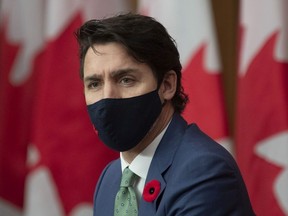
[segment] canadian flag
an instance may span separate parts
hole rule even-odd
[[[288,2],[285,0],[241,0],[240,16],[240,33],[241,37],[240,44],[239,65],[237,117],[236,122],[237,122],[236,129],[237,158],[249,191],[252,204],[257,215],[266,216],[275,216],[288,215]]]
[[[224,98],[222,89],[221,76],[221,68],[215,30],[213,20],[211,4],[210,0],[184,0],[180,1],[176,0],[140,0],[139,11],[144,14],[154,17],[166,27],[169,33],[176,41],[180,56],[183,69],[183,79],[182,81],[185,91],[189,96],[190,101],[186,108],[183,115],[189,123],[196,122],[200,127],[204,131],[213,138],[217,140],[231,151],[231,146],[228,139],[227,120],[225,114]]]
[[[79,68],[78,47],[73,33],[84,21],[93,18],[97,18],[129,10],[128,1],[110,0],[105,1],[97,0],[24,0],[2,0],[0,18],[1,22],[0,37],[0,140],[0,216],[52,216],[68,216],[92,215],[92,202],[95,185],[102,170],[107,163],[119,155],[107,149],[96,137],[86,111],[82,84],[78,75]]]

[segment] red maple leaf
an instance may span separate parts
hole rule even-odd
[[[257,214],[262,215],[284,215],[280,209],[274,196],[273,187],[275,178],[282,169],[264,160],[255,154],[255,146],[258,142],[275,134],[288,129],[288,114],[287,110],[288,104],[288,62],[279,62],[274,56],[274,51],[278,33],[273,33],[256,56],[252,60],[246,73],[245,76],[239,78],[237,120],[236,134],[237,154],[239,163],[250,194],[251,200]]]
[[[12,44],[6,36],[7,31],[7,20],[4,19],[0,31],[0,107],[0,170],[0,196],[3,198],[19,207],[22,207],[23,203],[25,177],[26,173],[26,163],[27,147],[29,142],[29,138],[31,126],[32,104],[34,97],[34,78],[32,75],[24,84],[17,86],[13,86],[9,80],[9,76],[16,57],[21,48],[21,44]]]
[[[227,136],[227,123],[225,113],[224,99],[223,94],[221,82],[221,74],[218,72],[212,72],[207,70],[204,65],[204,58],[206,50],[206,45],[202,45],[195,53],[186,67],[183,72],[183,86],[185,91],[189,96],[190,101],[187,106],[183,114],[184,118],[190,123],[194,122],[198,124],[202,130],[215,139],[223,138]]]

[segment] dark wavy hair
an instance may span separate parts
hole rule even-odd
[[[158,85],[160,85],[166,73],[173,69],[177,75],[177,82],[176,93],[172,99],[172,103],[176,112],[182,113],[188,100],[188,96],[184,93],[181,81],[181,72],[182,68],[179,57],[179,53],[176,46],[175,40],[169,35],[164,26],[151,17],[132,13],[126,13],[98,20],[94,19],[86,22],[75,32],[76,37],[79,44],[80,66],[80,73],[81,79],[83,79],[84,73],[83,68],[84,60],[87,50],[95,44],[103,44],[111,42],[119,43],[125,47],[129,55],[139,62],[147,64],[152,70],[157,79]]]

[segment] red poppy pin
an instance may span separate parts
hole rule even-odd
[[[148,202],[150,202],[154,201],[157,197],[160,191],[161,186],[160,182],[156,180],[151,180],[153,181],[148,182],[145,186],[143,193],[143,199]]]

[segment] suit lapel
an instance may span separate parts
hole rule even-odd
[[[169,168],[173,160],[174,155],[180,142],[181,142],[181,138],[187,126],[187,124],[183,118],[179,114],[174,114],[173,118],[158,147],[156,151],[150,166],[145,184],[145,185],[151,181],[156,180],[160,182],[161,186],[160,192],[155,200],[151,202],[146,202],[142,197],[140,202],[139,209],[139,216],[143,215],[155,215],[165,189],[168,176],[169,176]]]

